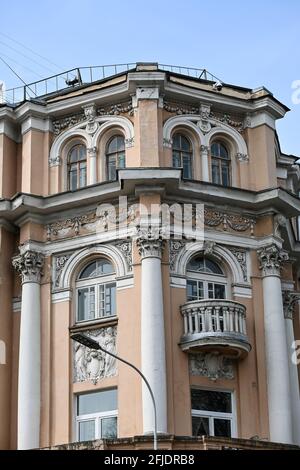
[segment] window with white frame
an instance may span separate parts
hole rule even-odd
[[[230,156],[228,151],[225,145],[221,142],[213,142],[210,149],[211,153],[211,160],[212,182],[215,184],[226,186],[224,187],[230,186]]]
[[[191,144],[187,137],[181,134],[177,133],[172,137],[172,163],[174,168],[183,168],[183,178],[190,179],[192,178],[192,157],[193,153]]]
[[[76,322],[90,321],[116,315],[116,286],[114,269],[111,263],[106,259],[100,258],[89,263],[80,273],[76,282],[76,294],[77,298],[76,313]]]
[[[106,438],[117,438],[117,417],[118,413],[117,394],[117,389],[110,389],[91,393],[80,394],[76,398],[76,405],[77,409],[76,418],[76,425],[77,441],[85,441]]]
[[[107,178],[110,182],[116,180],[117,175],[116,170],[122,168],[126,168],[125,149],[125,141],[124,137],[120,135],[116,135],[110,139],[107,145],[106,152],[106,166]]]
[[[212,260],[204,256],[196,256],[187,264],[187,301],[207,299],[226,299],[226,278],[220,266]]]
[[[192,416],[192,432],[193,436],[199,436],[203,435],[212,436],[235,437],[236,433],[235,428],[236,427],[234,411],[233,396],[231,392],[196,389],[197,388],[191,390]]]

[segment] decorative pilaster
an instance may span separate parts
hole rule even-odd
[[[200,148],[201,156],[202,174],[202,180],[205,181],[209,182],[209,165],[208,160],[209,146],[201,145]]]
[[[290,384],[291,400],[292,414],[293,436],[293,443],[300,445],[300,399],[299,388],[298,369],[296,363],[295,365],[291,359],[291,355],[293,350],[292,344],[293,346],[295,339],[293,321],[294,309],[296,305],[300,300],[300,293],[286,290],[283,293],[283,305],[285,321],[287,350],[289,359],[289,372]]]
[[[160,234],[160,230],[152,227],[147,227],[138,229],[137,244],[141,258],[141,349],[142,371],[148,380],[153,392],[155,398],[157,410],[157,422],[158,432],[167,433],[167,402],[166,369],[165,337],[162,280],[161,265],[161,260],[164,243]],[[143,428],[144,434],[153,433],[154,427],[154,421],[153,408],[149,392],[143,383],[142,395],[143,407]]]
[[[97,183],[97,167],[96,163],[97,159],[97,148],[98,147],[94,146],[87,149],[87,153],[89,161],[89,184],[93,184]]]
[[[290,393],[289,360],[286,342],[286,331],[281,290],[280,270],[282,263],[288,259],[288,254],[275,245],[270,245],[257,251],[263,278],[264,327],[265,333],[266,363],[267,367],[267,380],[268,400],[269,418],[270,440],[276,442],[289,443],[293,443],[292,430],[291,397]]]
[[[44,262],[44,258],[42,254],[31,250],[27,250],[14,257],[12,263],[15,268],[20,274],[22,278],[22,294],[21,315],[20,336],[19,359],[18,396],[18,449],[25,449],[38,448],[40,444],[40,384],[41,378],[40,374],[41,364],[40,337],[40,283]]]

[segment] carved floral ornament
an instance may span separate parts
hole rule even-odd
[[[116,359],[99,350],[93,350],[79,343],[75,342],[73,344],[73,381],[76,382],[91,381],[95,386],[101,379],[114,376],[117,374]],[[113,353],[116,353],[116,340],[117,330],[116,325],[112,327],[101,328],[96,330],[84,331],[87,335],[95,337],[103,348]]]
[[[126,114],[133,115],[133,109],[131,100],[128,101],[100,107],[97,108],[94,104],[87,105],[83,107],[83,111],[69,115],[63,117],[58,119],[54,119],[52,123],[54,135],[58,136],[62,132],[82,122],[87,121],[87,132],[92,134],[97,130],[97,126],[94,125],[95,121],[98,116],[111,116],[116,115]]]
[[[232,117],[230,114],[216,111],[212,113],[210,104],[202,104],[204,103],[196,104],[187,103],[176,101],[172,101],[164,100],[164,109],[171,113],[175,113],[178,115],[200,115],[201,119],[197,122],[197,126],[201,129],[204,134],[210,131],[213,123],[224,123],[234,128],[239,132],[243,132],[245,128],[249,127],[251,125],[251,121],[250,116],[242,117],[243,116]]]
[[[275,275],[279,276],[281,267],[284,262],[288,260],[288,253],[281,249],[277,247],[278,246],[274,244],[263,248],[257,251],[258,258],[260,263],[259,269],[262,270],[263,276]]]
[[[41,279],[43,273],[44,261],[44,255],[38,252],[31,250],[27,250],[14,257],[12,261],[12,265],[21,276],[23,283],[28,282],[34,282],[39,283]]]
[[[219,379],[227,379],[232,380],[234,377],[234,368],[233,361],[229,358],[224,356],[217,353],[199,353],[197,354],[189,355],[189,364],[190,374],[196,376],[203,376],[215,381]]]
[[[151,257],[162,258],[163,249],[165,244],[165,240],[163,238],[163,232],[160,227],[148,226],[146,227],[138,227],[137,230],[136,242],[140,255],[142,259]]]
[[[300,299],[300,292],[295,292],[287,290],[283,290],[282,294],[283,300],[283,305],[284,317],[287,319],[293,320],[294,311],[294,307],[299,303]]]

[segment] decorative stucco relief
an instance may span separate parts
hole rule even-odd
[[[172,101],[164,100],[164,109],[169,112],[174,113],[178,115],[200,115],[202,119],[196,123],[204,133],[209,132],[211,128],[211,122],[208,121],[214,121],[224,123],[234,128],[239,132],[241,132],[250,125],[250,121],[249,117],[243,118],[243,116],[233,116],[227,113],[216,111],[211,111],[210,106],[201,104],[194,104],[177,101]]]
[[[95,386],[102,378],[115,376],[117,373],[116,359],[101,351],[92,350],[81,344],[74,341],[73,348],[73,369],[74,373],[73,380],[75,382],[81,382],[90,380]],[[97,338],[103,348],[113,353],[116,353],[116,343],[117,327],[108,327],[106,328],[101,328],[96,330],[84,331],[88,335]]]
[[[189,369],[191,375],[202,376],[207,377],[215,382],[218,379],[228,379],[230,380],[234,378],[234,368],[233,361],[229,358],[224,356],[217,353],[197,353],[199,354],[189,355]]]
[[[60,278],[66,263],[72,254],[74,252],[68,252],[70,253],[65,253],[61,255],[55,256],[53,260],[53,271],[52,269],[53,274],[52,285],[53,289],[57,289],[59,287],[60,283]]]
[[[99,108],[93,107],[95,105],[88,105],[82,112],[76,113],[59,118],[52,121],[53,127],[53,131],[56,136],[62,132],[70,128],[79,123],[86,121],[93,123],[97,116],[114,115],[126,114],[133,115],[133,109],[131,100],[128,101],[100,107]],[[96,130],[94,124],[87,127],[92,133]]]
[[[247,262],[246,251],[235,247],[228,247],[228,248],[232,253],[235,257],[239,263],[243,273],[243,277],[244,281],[247,281],[248,278],[247,273]]]

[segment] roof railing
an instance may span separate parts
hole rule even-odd
[[[15,105],[27,100],[41,100],[49,95],[56,94],[64,90],[90,84],[113,76],[122,73],[135,69],[142,66],[152,66],[159,70],[167,71],[192,77],[203,80],[218,81],[219,79],[205,69],[173,65],[160,64],[156,63],[128,63],[124,64],[102,65],[76,68],[33,82],[21,86],[8,89],[2,91],[2,96],[0,96],[0,102]]]

